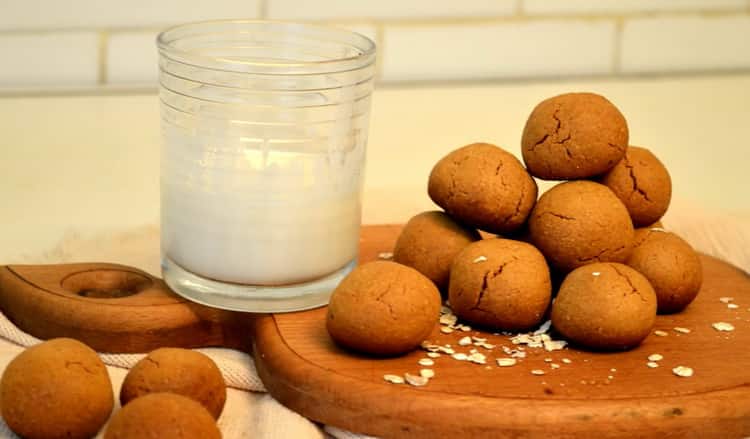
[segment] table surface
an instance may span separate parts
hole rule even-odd
[[[492,142],[520,155],[520,138],[525,120],[535,104],[546,97],[569,91],[592,91],[602,93],[616,103],[629,121],[632,144],[651,147],[670,169],[674,183],[674,198],[712,209],[748,211],[746,171],[748,142],[745,133],[750,114],[750,75],[708,77],[656,78],[438,86],[378,89],[374,95],[363,210],[364,223],[401,223],[414,213],[434,207],[426,194],[426,179],[434,162],[451,149],[476,141]],[[157,95],[53,97],[0,97],[0,263],[8,263],[19,253],[37,253],[53,246],[67,230],[86,234],[159,222],[159,112]]]

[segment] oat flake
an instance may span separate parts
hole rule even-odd
[[[430,358],[437,358],[441,356],[441,354],[437,352],[428,352],[426,355]]]
[[[393,384],[402,384],[405,382],[403,377],[402,377],[398,375],[389,374],[385,374],[383,377],[385,381],[386,381]]]
[[[646,363],[649,368],[658,368],[659,366],[659,364],[655,362],[651,361]]]
[[[663,357],[661,354],[655,353],[656,354],[652,354],[647,357],[650,362],[655,362],[660,361],[664,358]]]
[[[427,384],[429,380],[427,378],[420,375],[414,375],[407,373],[405,375],[405,381],[409,384],[413,386],[423,386]]]
[[[449,334],[453,332],[454,331],[452,328],[445,326],[444,326],[440,328],[440,331],[445,334]]]
[[[384,260],[392,260],[394,255],[392,252],[382,252],[378,254],[378,258]]]
[[[716,330],[721,332],[722,331],[732,331],[735,329],[733,325],[729,323],[723,322],[712,323],[712,327]]]
[[[461,346],[467,346],[472,344],[471,338],[467,336],[465,336],[458,341],[458,344]]]
[[[730,309],[738,309],[739,307],[740,306],[734,303],[730,303],[726,306]]]
[[[487,257],[483,256],[480,256],[473,260],[473,263],[477,263],[487,261]]]
[[[566,364],[571,364],[572,362],[573,361],[567,358],[563,358],[561,361]]]
[[[691,332],[691,330],[687,328],[681,327],[675,327],[672,329],[676,332],[684,334],[687,334]]]
[[[678,366],[672,369],[672,370],[674,374],[680,377],[689,377],[693,376],[694,372],[692,368],[684,366]]]
[[[732,297],[722,297],[718,300],[721,302],[725,304],[729,304],[730,302],[734,301],[734,298]]]
[[[654,333],[654,335],[662,337],[668,336],[668,334],[666,331],[660,330],[655,330]]]
[[[421,369],[420,372],[420,376],[421,376],[428,379],[433,378],[435,375],[434,371],[431,369]]]
[[[464,353],[456,353],[452,355],[452,357],[453,359],[461,361],[464,361],[468,359],[468,356]]]
[[[423,358],[418,361],[419,366],[420,365],[425,366],[430,366],[434,365],[434,361],[432,359],[428,358]]]
[[[551,363],[550,365],[551,369],[559,369],[560,367],[560,365],[556,363]]]
[[[545,373],[543,370],[539,369],[535,369],[531,371],[531,374],[539,376],[544,375]]]
[[[497,358],[496,361],[499,367],[509,367],[515,365],[517,362],[517,360],[513,358]]]

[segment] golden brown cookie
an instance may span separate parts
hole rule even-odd
[[[621,200],[625,205],[636,227],[642,227],[657,222],[667,210],[670,203],[672,187],[670,175],[665,167],[653,153],[647,149],[631,145],[627,150],[625,157],[600,179],[601,183],[609,187]]]
[[[167,392],[175,393],[191,398],[204,405],[213,416],[218,419],[226,402],[226,386],[219,368],[210,358],[199,352],[187,349],[173,348],[161,348],[151,352],[131,369],[125,378],[120,393],[120,402],[124,406],[134,399],[150,393]]]
[[[356,268],[340,283],[331,296],[327,312],[327,330],[334,341],[345,348],[376,355],[396,355],[408,352],[416,348],[431,332],[438,320],[441,304],[440,294],[433,283],[413,268],[390,261],[377,261],[364,264]]]
[[[531,175],[544,179],[554,180],[586,178],[605,173],[623,158],[628,145],[628,127],[625,119],[618,109],[604,97],[593,93],[569,93],[547,99],[536,106],[527,120],[522,137],[522,152],[524,161]]]
[[[461,318],[475,324],[495,329],[513,331],[527,329],[539,324],[550,302],[551,293],[550,272],[543,255],[533,245],[523,242],[497,238],[475,242],[464,249],[455,259],[451,273],[449,292],[449,300],[454,313]]]
[[[672,313],[681,311],[693,301],[699,292],[701,287],[703,278],[702,267],[699,256],[688,243],[675,234],[658,228],[641,229],[636,232],[636,246],[625,263],[645,276],[654,288],[658,301],[658,313]]]
[[[532,242],[556,268],[565,271],[593,262],[623,262],[630,253],[634,235],[634,230],[626,208],[610,189],[603,185],[588,181],[573,181],[558,184],[550,189],[541,196],[529,218],[529,228]]]
[[[576,269],[568,274],[561,286],[552,307],[552,324],[555,329],[572,342],[589,348],[610,350],[631,348],[637,345],[649,335],[655,321],[657,304],[654,290],[644,276],[626,265],[618,263],[594,263]]]
[[[395,245],[393,258],[395,262],[412,267],[434,282],[441,291],[447,289],[451,266],[456,255],[467,246],[473,242],[481,239],[479,233],[475,230],[459,224],[442,211],[430,211],[418,214],[409,220],[402,231]]]
[[[35,438],[89,438],[95,436],[108,419],[114,404],[112,385],[106,368],[94,350],[75,339],[59,338],[47,341],[27,349],[14,358],[7,366],[0,382],[0,404],[3,418],[10,429],[22,437]]]
[[[204,406],[192,399],[181,395],[170,393],[151,393],[134,400],[125,406],[113,416],[104,435],[104,439],[149,439],[166,438],[193,439],[221,439],[221,434],[214,419]]]
[[[435,165],[429,177],[428,192],[431,199],[459,222],[493,233],[505,233],[514,231],[523,225],[536,200],[537,194],[537,185],[517,158],[508,152],[494,145],[483,143],[475,143],[460,148],[448,154]]]

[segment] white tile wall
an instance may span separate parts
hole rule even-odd
[[[502,24],[404,27],[400,26],[386,27],[384,40],[383,75],[384,80],[428,80],[493,78],[548,77],[570,75],[611,73],[613,65],[613,46],[615,35],[615,24],[605,20],[566,21],[538,20],[531,22],[507,22]]]
[[[148,32],[122,32],[112,33],[109,38],[106,61],[107,82],[117,84],[129,83],[140,84],[156,84],[158,73],[158,54],[155,41],[158,31]]]
[[[480,17],[504,15],[510,15],[516,12],[518,0],[364,0],[267,0],[268,17],[277,19],[314,20],[330,20],[354,18],[377,19],[447,17]]]
[[[696,16],[666,19],[648,18],[628,20],[623,27],[621,57],[621,67],[624,72],[661,72],[699,70],[750,68],[750,16],[728,17],[708,17]]]
[[[170,25],[190,21],[224,18],[258,18],[260,0],[212,0],[208,1],[166,0],[131,0],[127,1],[107,0],[0,0],[0,29],[23,29],[89,27],[141,27]]]
[[[98,84],[98,49],[99,45],[98,34],[94,32],[70,32],[67,33],[0,35],[0,59],[2,63],[0,70],[0,87],[59,86],[86,86]]]
[[[740,9],[746,6],[746,0],[593,0],[523,0],[523,11],[528,14],[592,14],[666,11],[703,10],[723,10]]]

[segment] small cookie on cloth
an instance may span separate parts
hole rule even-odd
[[[636,245],[625,263],[645,276],[654,288],[658,301],[658,313],[673,313],[681,311],[693,301],[699,292],[702,284],[703,277],[701,261],[698,255],[690,245],[676,234],[656,228],[644,229],[636,231],[635,239]]]
[[[454,313],[461,318],[475,324],[494,329],[514,331],[529,329],[539,324],[547,310],[551,297],[550,272],[543,255],[532,245],[524,242],[495,238],[476,242],[468,246],[455,259],[451,273],[449,292],[449,300]]]
[[[440,293],[431,281],[413,268],[390,261],[375,261],[358,266],[341,282],[331,295],[327,310],[326,325],[328,332],[333,340],[342,347],[369,354],[384,356],[403,354],[415,349],[431,332],[438,320],[441,304]]]
[[[418,214],[409,220],[402,231],[396,243],[393,253],[393,261],[412,267],[434,282],[441,291],[447,289],[451,266],[457,254],[470,244],[481,239],[479,233],[475,230],[459,224],[442,211],[429,211]]]
[[[608,100],[602,96],[592,93],[567,93],[544,100],[534,108],[525,125],[522,136],[522,153],[524,161],[531,175],[542,179],[555,180],[587,178],[605,173],[624,157],[628,144],[629,134],[626,120],[617,108]]]
[[[49,340],[24,350],[6,366],[0,382],[0,403],[4,420],[10,429],[22,437],[35,438],[89,438],[95,436],[108,419],[113,408],[114,400],[111,382],[105,366],[95,351],[77,340],[66,338],[58,338]]]
[[[659,159],[648,149],[634,146],[630,146],[627,150],[625,157],[609,171],[601,177],[600,182],[610,188],[621,200],[627,208],[635,227],[642,227],[656,222],[664,215],[670,204],[672,188],[670,175]]]
[[[519,229],[524,223],[536,200],[537,194],[537,185],[518,159],[508,152],[494,145],[485,143],[474,143],[455,150],[440,160],[431,171],[428,186],[428,194],[433,201],[459,222],[492,233],[508,233]]]
[[[628,211],[618,197],[606,186],[590,181],[581,180],[561,183],[551,188],[540,197],[529,218],[529,229],[532,242],[546,257],[555,268],[564,272],[594,262],[624,262],[631,250],[634,236],[634,230]]]
[[[187,349],[173,348],[161,348],[153,351],[137,363],[128,373],[121,388],[120,397],[121,404],[124,406],[134,399],[150,393],[167,392],[176,393],[191,398],[204,405],[213,416],[218,419],[226,402],[226,385],[219,369],[209,357],[199,352]]]
[[[104,435],[104,439],[176,438],[184,439],[220,439],[221,435],[214,418],[202,405],[194,400],[181,395],[170,393],[151,393],[134,400],[125,406],[113,416]]]
[[[644,276],[628,266],[618,263],[594,263],[576,269],[568,274],[561,286],[552,307],[551,319],[553,327],[570,341],[589,348],[609,350],[629,349],[641,343],[649,334],[655,321],[657,302],[653,288]]]

